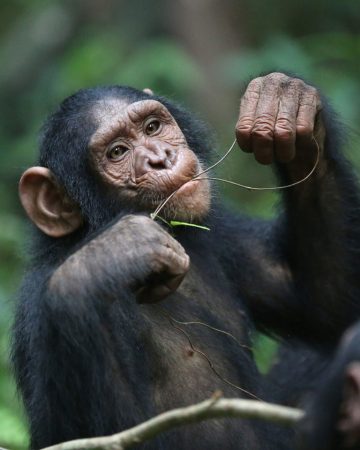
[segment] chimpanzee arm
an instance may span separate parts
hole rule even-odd
[[[44,266],[29,274],[23,285],[14,333],[13,360],[17,379],[31,423],[32,448],[42,448],[64,440],[95,435],[106,435],[132,425],[155,413],[144,409],[143,398],[148,398],[149,374],[143,372],[143,367],[146,357],[141,336],[147,326],[139,312],[138,300],[143,298],[142,284],[151,285],[146,296],[152,299],[167,294],[177,287],[188,268],[189,260],[181,245],[177,242],[157,224],[143,216],[127,216],[114,224],[84,245],[54,270]]]
[[[85,245],[58,267],[49,280],[48,288],[50,292],[55,293],[63,299],[70,294],[72,299],[75,295],[83,300],[87,294],[93,297],[114,301],[117,297],[119,286],[134,294],[140,302],[144,299],[148,302],[157,301],[166,296],[177,288],[187,271],[189,264],[189,259],[181,245],[157,224],[146,216],[127,216],[108,227],[105,231]],[[91,290],[84,293],[82,289]]]
[[[352,169],[341,153],[338,125],[330,110],[325,107],[321,113],[325,136],[323,144],[320,137],[317,138],[321,153],[318,167],[312,177],[307,182],[283,192],[284,213],[277,226],[275,240],[279,243],[280,255],[289,269],[291,274],[294,293],[301,300],[300,308],[304,309],[306,323],[312,324],[312,332],[321,334],[325,331],[336,340],[348,325],[358,317],[360,310],[360,254],[359,250],[360,234],[360,221],[358,216],[360,204],[359,188]],[[303,176],[309,166],[305,165],[300,174],[296,169],[296,160],[287,165],[278,165],[280,183],[291,183]],[[298,150],[316,153],[316,148],[309,144]]]
[[[347,326],[353,321],[360,310],[360,255],[359,251],[360,233],[360,222],[357,217],[360,204],[358,187],[350,167],[340,152],[336,123],[315,89],[301,81],[281,74],[272,74],[251,83],[244,97],[237,129],[238,140],[245,150],[252,151],[260,162],[267,163],[276,160],[280,184],[290,184],[305,177],[315,164],[318,144],[320,160],[315,172],[307,181],[283,192],[283,213],[274,226],[264,224],[252,226],[250,233],[254,242],[248,253],[259,278],[254,282],[248,281],[245,296],[248,300],[249,307],[259,323],[283,333],[290,333],[309,339],[336,339]],[[256,260],[250,253],[258,253]],[[256,109],[252,104],[253,100],[257,102]]]

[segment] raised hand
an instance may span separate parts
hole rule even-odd
[[[308,85],[300,79],[290,77],[281,73],[271,73],[271,74],[253,79],[249,84],[241,100],[239,119],[236,125],[236,135],[239,146],[246,152],[253,152],[257,161],[262,164],[269,164],[275,161],[285,163],[308,155],[298,155],[299,150],[312,145],[312,139],[314,135],[321,148],[324,137],[324,131],[320,117],[321,105],[320,96],[316,88]],[[311,161],[315,160],[312,153]]]

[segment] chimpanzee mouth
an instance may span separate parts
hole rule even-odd
[[[198,187],[198,186],[201,181],[195,179],[195,180],[189,179],[191,180],[187,181],[178,188],[176,194],[186,195],[190,195],[193,194]]]
[[[184,192],[190,188],[191,184],[193,189],[197,183],[193,184],[193,179],[201,169],[198,164],[194,164],[192,167],[185,171],[176,171],[171,170],[153,171],[148,173],[140,178],[137,179],[137,188],[141,191],[149,190],[156,195],[164,196],[164,199],[176,191],[184,189]]]

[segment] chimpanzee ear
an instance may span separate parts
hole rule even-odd
[[[360,362],[352,362],[345,369],[344,387],[342,403],[340,409],[340,416],[337,429],[343,433],[344,439],[351,449],[354,442],[359,443],[360,417]]]
[[[155,95],[154,94],[154,92],[149,88],[145,88],[144,87],[143,92],[151,96]]]
[[[25,171],[20,180],[19,187],[19,193],[21,202],[28,216],[35,224],[40,229],[46,234],[53,237],[61,237],[70,234],[79,228],[82,223],[82,217],[78,206],[72,201],[58,184],[53,174],[49,169],[42,167],[31,167]]]

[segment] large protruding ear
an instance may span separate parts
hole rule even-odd
[[[20,180],[19,187],[19,193],[21,202],[28,216],[35,224],[40,229],[46,234],[53,237],[61,237],[70,234],[79,228],[82,223],[82,217],[78,206],[70,199],[62,188],[58,184],[52,173],[49,169],[42,167],[31,167],[25,171]]]

